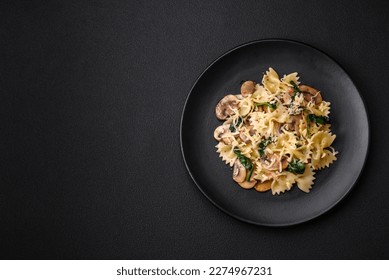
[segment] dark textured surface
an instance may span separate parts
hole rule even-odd
[[[389,125],[387,121],[389,56],[388,48],[389,20],[385,15],[389,8],[388,2],[322,1],[212,1],[192,1],[188,3],[161,1],[57,1],[0,1],[0,257],[6,259],[36,258],[41,259],[142,259],[223,258],[288,259],[389,258],[389,204],[388,171],[389,161],[387,143]],[[186,96],[197,77],[208,64],[225,51],[245,42],[265,38],[286,38],[308,43],[326,52],[340,63],[355,82],[366,102],[371,124],[371,145],[366,167],[360,180],[348,197],[330,212],[312,222],[288,228],[267,228],[244,223],[230,217],[213,206],[201,193],[190,179],[181,157],[179,139],[180,118]]]

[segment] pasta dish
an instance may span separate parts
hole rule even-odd
[[[336,135],[332,134],[329,116],[331,103],[324,100],[320,91],[310,86],[299,83],[298,73],[294,72],[280,78],[274,69],[270,68],[263,76],[261,84],[253,81],[242,82],[240,95],[229,94],[222,98],[218,103],[215,109],[216,117],[224,123],[214,130],[214,138],[219,142],[216,146],[217,151],[224,162],[233,168],[232,173],[233,180],[245,189],[254,189],[259,192],[271,191],[273,195],[282,193],[289,190],[295,185],[302,191],[308,193],[313,186],[315,171],[328,167],[336,160],[337,151],[332,147]]]

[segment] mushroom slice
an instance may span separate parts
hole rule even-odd
[[[227,119],[227,117],[233,114],[235,109],[239,108],[238,107],[238,98],[234,95],[230,94],[222,98],[218,103],[215,109],[215,112],[216,116],[219,120],[223,120]]]
[[[256,180],[252,180],[250,181],[246,181],[239,183],[238,183],[242,188],[246,189],[250,189],[254,187],[257,183],[257,181]]]
[[[300,135],[299,126],[303,118],[302,114],[298,114],[300,115],[294,115],[290,116],[290,122],[288,124],[288,130],[296,132],[298,136]]]
[[[233,180],[237,182],[237,183],[241,183],[245,181],[246,175],[246,170],[242,164],[241,163],[239,159],[236,159],[233,168]]]
[[[261,158],[262,165],[265,169],[270,170],[278,170],[279,163],[279,159],[277,155],[275,154],[267,154],[265,157]]]
[[[255,190],[259,192],[265,192],[271,189],[271,187],[273,180],[268,180],[266,181],[257,183],[255,186]]]
[[[284,103],[289,104],[292,102],[293,91],[291,92],[287,92],[283,94],[282,98],[284,102]]]
[[[282,128],[283,124],[276,122],[274,122],[274,125],[273,130],[275,135],[278,136],[282,134],[283,133]]]
[[[221,141],[222,140],[222,136],[229,130],[229,126],[227,125],[222,125],[218,127],[217,127],[214,132],[214,137],[217,141]]]
[[[251,140],[245,135],[243,131],[241,133],[240,131],[239,138],[245,143],[249,143]]]
[[[322,97],[319,91],[312,87],[305,85],[300,85],[299,88],[304,97],[304,100],[308,102],[312,101],[315,104],[320,104],[322,101]]]
[[[248,131],[248,133],[250,136],[254,136],[255,135],[255,131],[253,126],[250,126],[244,125],[240,132],[239,137],[243,142],[248,143],[251,141],[246,134]]]
[[[272,154],[267,154],[266,157],[265,157],[261,159],[262,165],[265,169],[272,171],[275,171],[280,169],[280,162],[281,164],[281,168],[282,170],[286,169],[288,165],[288,161],[287,157],[282,157],[281,161],[280,158],[280,156],[274,153]]]
[[[282,157],[281,164],[282,170],[285,170],[287,168],[289,164],[288,159],[287,157]]]
[[[249,132],[250,136],[254,136],[256,133],[256,128],[255,130],[254,126],[249,126],[248,129],[249,127]]]
[[[245,81],[241,86],[241,95],[244,97],[246,97],[253,93],[254,93],[255,89],[255,83],[252,81]]]

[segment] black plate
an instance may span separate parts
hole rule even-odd
[[[326,212],[344,198],[356,182],[363,167],[367,155],[369,139],[369,128],[366,110],[360,94],[351,79],[337,63],[322,52],[312,47],[298,42],[283,40],[263,40],[248,43],[233,49],[217,59],[202,73],[190,91],[184,107],[181,123],[181,148],[186,166],[193,180],[206,197],[217,207],[234,217],[253,224],[273,226],[283,226],[296,224],[310,220]],[[321,90],[324,100],[332,102],[331,115],[332,130],[337,136],[334,146],[339,153],[337,161],[329,167],[316,173],[316,180],[311,191],[308,195],[294,186],[291,191],[274,197],[270,192],[264,193],[242,189],[233,181],[231,168],[222,161],[215,149],[217,142],[213,137],[214,129],[222,123],[215,118],[215,106],[222,97],[229,93],[239,94],[241,80],[255,80],[260,82],[264,73],[271,66],[281,75],[297,71],[301,81]]]

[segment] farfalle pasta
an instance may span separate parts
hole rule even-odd
[[[220,100],[215,109],[216,117],[224,123],[214,130],[214,138],[219,142],[216,146],[217,151],[224,162],[233,168],[233,180],[239,184],[242,188],[249,189],[253,188],[259,192],[263,192],[271,190],[273,195],[282,193],[289,190],[296,185],[302,191],[308,193],[313,185],[316,171],[328,167],[336,160],[337,152],[332,145],[336,137],[331,131],[331,126],[329,122],[330,102],[324,101],[320,91],[310,86],[301,84],[297,73],[291,73],[280,78],[277,72],[270,67],[263,77],[261,84],[253,81],[245,81],[242,85],[240,94],[229,94]]]

